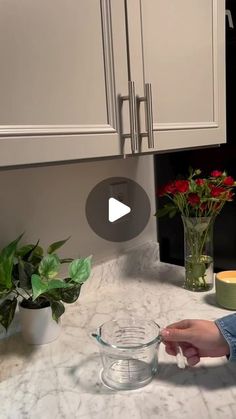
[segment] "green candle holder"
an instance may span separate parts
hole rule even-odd
[[[215,277],[216,299],[218,304],[223,307],[230,310],[236,310],[236,270],[232,270],[228,271],[224,271],[217,273]]]

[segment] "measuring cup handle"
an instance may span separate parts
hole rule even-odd
[[[99,336],[97,332],[90,332],[90,337],[94,340],[95,340],[97,344],[99,341]]]

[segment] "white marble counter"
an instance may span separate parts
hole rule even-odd
[[[212,319],[225,315],[229,312],[216,306],[213,290],[207,293],[192,293],[181,288],[183,281],[183,269],[157,262],[157,247],[151,246],[141,248],[138,252],[94,268],[92,276],[84,286],[79,300],[73,305],[68,305],[62,321],[63,325],[62,331],[58,340],[47,345],[33,347],[24,343],[18,333],[0,341],[0,419],[7,419],[121,419],[152,419],[156,418],[175,419],[193,419],[197,418],[236,419],[236,364],[227,363],[224,358],[206,359],[194,368],[178,369],[175,363],[175,358],[168,356],[161,345],[159,356],[160,365],[158,374],[150,384],[138,390],[123,392],[112,391],[102,385],[99,378],[101,366],[97,345],[90,336],[90,332],[105,321],[130,314],[154,319],[162,326],[186,317]]]

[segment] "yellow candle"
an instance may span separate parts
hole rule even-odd
[[[220,280],[227,283],[236,283],[236,271],[223,271],[216,274],[218,280]]]

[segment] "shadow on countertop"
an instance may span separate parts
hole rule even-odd
[[[188,387],[189,386],[197,386],[204,389],[213,390],[225,389],[226,388],[235,387],[236,367],[236,363],[228,363],[230,362],[220,365],[199,366],[195,367],[187,367],[183,370],[179,369],[176,365],[167,363],[159,363],[159,372],[154,378],[155,381],[164,382],[174,384],[178,386]]]
[[[217,303],[215,293],[210,293],[212,294],[206,294],[204,297],[204,299],[205,303],[206,303],[211,306],[218,307],[219,309],[219,305]]]
[[[156,262],[158,263],[152,264],[148,267],[142,269],[136,268],[138,269],[131,268],[128,266],[126,266],[123,272],[124,277],[128,277],[129,279],[139,281],[141,280],[147,282],[154,282],[162,284],[167,283],[179,288],[183,288],[184,278],[184,271],[183,267],[173,265],[160,262]]]
[[[16,334],[5,338],[0,340],[0,383],[7,380],[12,377],[21,374],[27,367],[30,362],[33,362],[33,358],[38,349],[39,348],[34,347],[37,345],[29,345],[25,343],[20,333],[16,333]]]
[[[16,355],[21,358],[25,358],[29,359],[32,354],[38,351],[37,345],[30,345],[26,343],[23,339],[20,332],[16,333],[16,334],[6,337],[5,338],[0,340],[0,355],[1,363],[6,358]]]
[[[235,389],[236,364],[228,363],[221,365],[208,366],[186,367],[186,369],[180,369],[174,364],[161,362],[159,365],[159,371],[153,379],[151,386],[160,383],[175,385],[184,388],[194,386],[205,389],[212,390],[217,390],[234,387]],[[68,373],[72,378],[76,386],[80,387],[82,391],[91,394],[107,394],[107,395],[116,393],[117,391],[104,386],[101,381],[100,373],[102,366],[99,354],[93,354],[84,359],[82,362],[68,369]],[[149,386],[141,388],[144,392],[146,387],[150,390]]]
[[[14,318],[7,331],[0,325],[0,362],[11,356],[16,355],[21,358],[28,358],[36,349],[34,345],[28,345],[23,339],[20,332],[19,312],[16,312]]]

